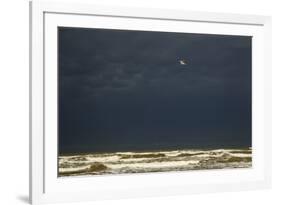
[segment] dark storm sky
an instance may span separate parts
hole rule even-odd
[[[59,153],[152,150],[188,148],[239,147],[251,146],[251,37],[199,34],[136,31],[70,28],[58,28],[59,40]],[[188,62],[184,66],[178,62],[182,59]]]

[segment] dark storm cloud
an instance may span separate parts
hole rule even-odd
[[[213,146],[250,146],[251,142],[251,37],[177,33],[128,31],[95,29],[59,28],[59,128],[60,150],[72,152],[85,151],[103,151],[139,149],[153,149],[177,146],[189,147],[196,146],[202,147]],[[182,59],[186,60],[188,65],[182,65],[178,62]]]

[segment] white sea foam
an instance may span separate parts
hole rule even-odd
[[[103,156],[98,157],[100,156],[91,157],[87,157],[87,161],[90,162],[100,162],[104,163],[109,162],[114,162],[119,160],[119,156],[115,155],[116,156],[107,156],[103,157]]]
[[[239,157],[243,158],[244,157],[251,157],[251,154],[235,153],[230,153],[231,156]]]
[[[97,174],[129,173],[144,172],[167,171],[180,170],[207,169],[222,168],[251,167],[252,164],[251,159],[251,149],[226,149],[202,150],[196,149],[198,150],[179,150],[167,151],[145,152],[119,152],[115,153],[93,154],[65,156],[59,156],[59,175],[62,176],[74,175]],[[98,163],[99,168],[95,169],[89,169],[93,165]]]
[[[65,168],[59,168],[59,172],[63,173],[64,172],[75,172],[81,170],[81,171],[90,167],[90,165],[86,166],[81,166],[77,167]]]
[[[160,168],[174,167],[178,167],[187,166],[191,164],[195,164],[199,162],[198,160],[192,160],[190,161],[178,161],[164,162],[160,162],[142,163],[134,163],[125,165],[123,164],[115,164],[111,165],[111,164],[108,166],[109,168],[118,169],[126,167],[127,168],[133,168],[131,169],[138,168],[142,169],[153,168],[157,168],[162,169]]]

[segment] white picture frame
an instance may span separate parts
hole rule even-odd
[[[129,8],[102,6],[88,4],[33,1],[30,5],[30,144],[30,203],[39,204],[54,202],[67,202],[134,197],[155,196],[225,191],[233,191],[266,188],[271,187],[271,18],[266,16],[245,15],[201,12],[193,12],[182,10],[170,10],[143,8]],[[253,72],[252,77],[253,103],[253,140],[253,169],[222,170],[139,174],[118,175],[114,176],[83,177],[59,179],[56,175],[57,169],[57,154],[56,127],[53,121],[56,117],[56,73],[57,67],[56,50],[57,42],[56,29],[59,26],[119,28],[137,30],[168,31],[223,34],[252,35],[254,40],[253,47]],[[184,26],[189,24],[189,30]]]

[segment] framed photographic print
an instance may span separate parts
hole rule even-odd
[[[74,201],[182,194],[207,192],[244,190],[269,187],[271,182],[271,84],[270,80],[271,70],[271,22],[270,17],[249,15],[225,14],[154,9],[124,8],[79,4],[40,2],[30,3],[30,162],[30,199],[33,204]]]

